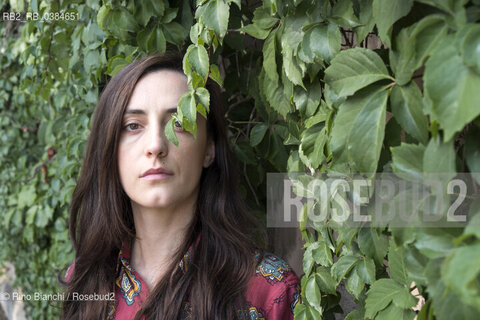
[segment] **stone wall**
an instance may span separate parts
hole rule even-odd
[[[4,267],[0,272],[0,320],[26,320],[25,314],[23,308],[23,301],[13,301],[12,296],[13,292],[20,292],[20,289],[14,289],[13,284],[15,280],[15,273],[13,265],[7,262]]]

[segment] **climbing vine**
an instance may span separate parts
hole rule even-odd
[[[153,53],[175,50],[184,53],[183,67],[191,90],[181,98],[174,118],[193,134],[197,116],[208,116],[209,95],[204,86],[209,78],[222,85],[231,142],[243,176],[242,191],[256,215],[265,220],[266,172],[293,172],[309,175],[331,173],[349,174],[362,173],[391,173],[410,178],[438,171],[452,178],[459,172],[480,173],[480,0],[272,0],[258,1],[224,0],[171,1],[139,0],[32,1],[12,0],[2,5],[0,60],[0,220],[0,260],[14,263],[18,283],[24,292],[58,292],[57,272],[74,259],[67,231],[68,209],[89,130],[91,115],[100,93],[110,77],[132,61]],[[339,311],[339,286],[344,285],[359,307],[345,319],[478,319],[480,315],[480,257],[479,200],[471,199],[470,220],[466,227],[444,228],[343,227],[329,220],[321,224],[302,219],[300,226],[305,244],[302,284],[302,304],[295,308],[296,319],[331,319]],[[58,315],[58,304],[51,301],[25,301],[32,319],[52,319]],[[412,309],[418,303],[411,290],[415,289],[426,301],[417,315]],[[171,141],[176,142],[172,121],[165,132]],[[38,19],[27,19],[28,12],[38,13]]]

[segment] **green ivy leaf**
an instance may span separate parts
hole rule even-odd
[[[376,22],[380,37],[385,44],[389,47],[391,47],[390,37],[391,31],[392,26],[396,21],[405,16],[409,13],[411,9],[413,4],[413,0],[373,0],[373,16]]]
[[[222,39],[225,35],[227,30],[229,18],[229,5],[223,0],[210,0],[206,5],[197,9],[196,18],[201,20],[207,28],[214,30],[217,35]]]
[[[18,195],[17,205],[19,209],[32,206],[35,202],[37,196],[35,188],[33,185],[24,185]]]
[[[321,292],[318,284],[317,283],[317,277],[314,273],[307,281],[306,285],[305,286],[305,296],[307,299],[309,304],[316,309],[321,311]]]
[[[288,78],[293,84],[298,85],[305,89],[305,88],[302,81],[303,75],[303,71],[300,67],[297,59],[293,55],[293,51],[287,48],[286,48],[282,52],[283,61],[283,65],[285,73]]]
[[[419,145],[402,143],[400,146],[391,148],[392,156],[392,166],[393,172],[402,178],[411,181],[422,181],[423,165],[423,159],[425,150],[425,146]]]
[[[263,69],[268,78],[276,85],[278,82],[279,76],[278,76],[276,60],[276,31],[271,33],[268,37],[265,42],[262,50],[263,56]]]
[[[209,69],[209,59],[208,54],[206,50],[203,46],[190,46],[184,58],[188,59],[193,71],[200,75],[204,79],[207,77]]]
[[[196,117],[197,111],[195,98],[192,92],[187,92],[181,97],[178,103],[178,113],[181,118],[182,127],[196,136]]]
[[[306,27],[307,31],[306,30],[301,44],[301,48],[298,56],[308,63],[319,62],[324,61],[329,62],[339,53],[341,46],[341,34],[338,26],[331,24],[316,24],[312,27]]]
[[[178,139],[176,136],[176,134],[174,128],[174,124],[177,120],[172,114],[172,118],[167,122],[165,129],[165,134],[168,140],[178,147],[179,143],[178,144]]]
[[[356,267],[356,271],[361,279],[362,279],[362,281],[368,284],[372,284],[375,280],[375,273],[376,273],[375,269],[375,265],[374,260],[368,257],[364,257],[362,260],[357,263]]]
[[[444,16],[440,15],[431,15],[424,18],[412,26],[401,30],[395,40],[395,47],[389,51],[391,65],[394,72],[397,84],[402,86],[408,83],[412,78],[414,72],[422,66],[426,58],[431,54],[438,44],[446,35],[448,28],[445,22]]]
[[[466,65],[473,68],[476,72],[480,74],[480,24],[469,24],[458,32],[457,36],[458,48],[460,49],[460,53],[465,64]]]
[[[478,101],[480,101],[480,90],[476,89],[480,87],[480,75],[468,67],[464,65],[462,59],[458,54],[452,37],[447,37],[436,49],[426,64],[424,79],[425,97],[430,108],[429,112],[435,121],[436,119],[444,131],[444,141],[450,141],[455,133],[463,129],[465,125],[480,115],[480,108],[478,108]]]
[[[268,29],[272,28],[275,24],[277,24],[279,20],[276,16],[272,16],[267,8],[260,6],[254,12],[253,23],[259,27],[260,28],[264,29]]]
[[[362,228],[358,235],[358,245],[362,253],[363,253],[368,257],[372,258],[378,262],[381,266],[383,264],[383,260],[386,254],[387,254],[389,242],[387,236],[382,233],[377,229],[373,228]]]
[[[390,241],[390,246],[388,256],[388,263],[390,270],[390,274],[393,279],[404,285],[409,285],[408,280],[408,275],[406,267],[405,256],[404,248],[400,246],[401,247],[396,247],[393,241]]]
[[[442,277],[449,288],[450,287],[458,294],[462,301],[476,308],[480,311],[480,288],[478,284],[478,278],[480,275],[480,242],[477,241],[477,243],[459,248],[454,251],[453,254],[446,259],[442,266]]]
[[[345,28],[353,28],[361,25],[361,23],[355,15],[354,13],[352,1],[348,0],[339,0],[333,6],[331,15],[329,18],[329,20]]]
[[[317,124],[307,129],[302,133],[301,142],[299,149],[299,154],[300,158],[305,165],[312,169],[316,169],[321,163],[325,158],[325,155],[323,149],[327,140],[328,136],[326,135],[325,128],[322,124]]]
[[[471,126],[468,131],[464,148],[465,148],[465,155],[467,164],[469,169],[476,181],[480,184],[480,138],[479,140],[480,134],[480,129],[474,126]]]
[[[270,30],[268,29],[263,29],[258,26],[259,25],[254,24],[250,24],[241,28],[240,31],[246,32],[246,33],[255,38],[262,40],[266,39],[269,35],[270,34]]]
[[[416,305],[416,300],[410,293],[408,288],[403,286],[391,279],[381,279],[374,282],[367,293],[366,305],[366,310],[365,317],[374,319],[377,313],[385,309],[392,301],[395,306],[403,309],[410,308]]]
[[[105,30],[104,26],[103,25],[104,20],[110,9],[106,6],[102,6],[99,10],[97,14],[97,23],[99,27],[103,30]]]
[[[363,280],[358,275],[356,267],[355,267],[347,278],[346,281],[346,287],[347,291],[353,295],[356,299],[358,299],[360,294],[364,288],[365,284]]]
[[[384,138],[385,130],[386,107],[388,95],[388,91],[380,91],[372,96],[366,102],[362,109],[357,116],[354,122],[348,141],[348,149],[349,155],[352,159],[357,170],[363,173],[375,173],[380,155]],[[364,146],[369,146],[366,150]]]
[[[448,142],[444,143],[432,138],[426,148],[423,159],[423,169],[424,173],[437,173],[448,174],[448,177],[445,177],[445,179],[450,179],[454,177],[456,172],[455,167],[455,160],[456,156],[453,144],[453,141]]]
[[[413,310],[400,308],[394,305],[395,304],[390,304],[388,307],[383,310],[379,312],[375,318],[377,320],[412,320],[415,318],[416,314]]]
[[[175,45],[180,46],[184,43],[185,39],[184,38],[185,31],[182,25],[176,22],[171,22],[163,25],[163,30],[166,41]]]
[[[333,263],[332,253],[327,244],[324,240],[320,240],[311,245],[315,247],[312,248],[312,255],[316,263],[320,265],[328,267],[332,265]]]
[[[314,82],[306,85],[306,91],[302,88],[298,87],[295,88],[295,93],[293,97],[293,100],[296,106],[297,110],[299,110],[302,115],[303,113],[306,117],[310,117],[314,115],[320,103],[321,99],[322,88],[319,81],[314,81]]]
[[[211,65],[210,66],[210,72],[209,77],[213,80],[220,86],[224,85],[222,84],[223,82],[221,77],[220,72],[217,65],[213,64]]]
[[[372,30],[375,24],[375,20],[372,17],[373,13],[372,12],[372,6],[373,0],[358,0],[359,10],[359,21],[361,25],[354,29],[357,35],[357,43],[361,43],[365,38]]]
[[[336,280],[338,284],[350,271],[359,260],[360,259],[356,256],[350,255],[345,255],[341,257],[340,257],[336,263],[334,263],[331,269],[331,273],[335,280]]]
[[[337,284],[333,278],[332,277],[328,269],[322,266],[317,266],[315,275],[317,283],[320,288],[321,292],[322,292],[335,295],[337,294],[336,289]]]
[[[263,139],[268,129],[268,125],[264,123],[260,123],[262,124],[258,124],[253,127],[250,133],[250,145],[253,147],[257,146]]]
[[[197,111],[203,115],[206,120],[207,117],[207,112],[209,112],[210,98],[210,94],[209,92],[206,88],[200,87],[195,90],[195,100],[197,103]]]
[[[340,97],[345,96],[349,96],[368,85],[383,79],[389,79],[394,80],[389,75],[387,70],[381,58],[374,52],[370,50],[362,48],[355,48],[340,52],[332,61],[330,66],[325,71],[325,80],[329,85]]]
[[[423,112],[423,108],[422,95],[419,88],[414,82],[410,82],[407,86],[394,86],[392,90],[390,99],[393,115],[394,113],[395,118],[405,131],[422,143],[426,145],[428,141],[428,120],[426,116]]]

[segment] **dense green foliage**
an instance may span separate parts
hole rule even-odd
[[[22,0],[11,0],[1,10],[8,12],[54,12],[73,13],[73,19],[27,21],[5,21],[1,23],[0,136],[0,261],[11,261],[16,267],[17,283],[26,292],[58,293],[57,271],[72,261],[73,255],[67,232],[68,207],[89,129],[89,120],[101,90],[110,76],[134,59],[172,47],[185,52],[184,70],[190,81],[191,92],[182,97],[176,117],[184,127],[193,132],[197,111],[204,116],[208,108],[209,94],[203,87],[208,77],[223,84],[232,146],[244,173],[244,193],[259,213],[265,210],[265,172],[325,172],[354,173],[392,172],[413,176],[426,172],[444,172],[453,177],[456,172],[480,172],[480,0],[271,0],[259,1],[221,0],[176,1],[132,0],[93,0],[33,1],[27,7]],[[467,228],[445,229],[344,228],[331,222],[307,228],[304,220],[301,225],[305,246],[302,304],[295,309],[297,319],[332,319],[340,298],[337,290],[341,280],[360,307],[346,319],[413,319],[416,300],[409,292],[413,281],[426,302],[417,319],[480,319],[480,230],[473,220]],[[33,319],[52,319],[58,311],[55,304],[44,301],[31,301],[26,304]],[[383,45],[373,48],[367,45],[378,37]],[[472,206],[473,214],[480,211],[478,199]],[[175,142],[173,130],[166,130],[169,138]]]

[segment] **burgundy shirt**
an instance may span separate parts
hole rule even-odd
[[[249,281],[246,290],[246,299],[249,309],[250,320],[287,320],[294,319],[293,314],[294,307],[301,302],[299,280],[296,274],[286,262],[271,253],[265,253],[262,260],[258,263],[255,274]],[[130,248],[125,242],[119,254],[119,273],[116,280],[115,300],[111,305],[108,320],[132,320],[147,298],[149,293],[147,286],[140,276],[130,265]],[[192,246],[185,254],[178,266],[184,273],[191,264]],[[186,320],[191,319],[192,311],[189,303],[185,302],[181,319]],[[74,268],[70,268],[65,278],[69,279]],[[260,261],[261,256],[259,252],[255,258]]]

